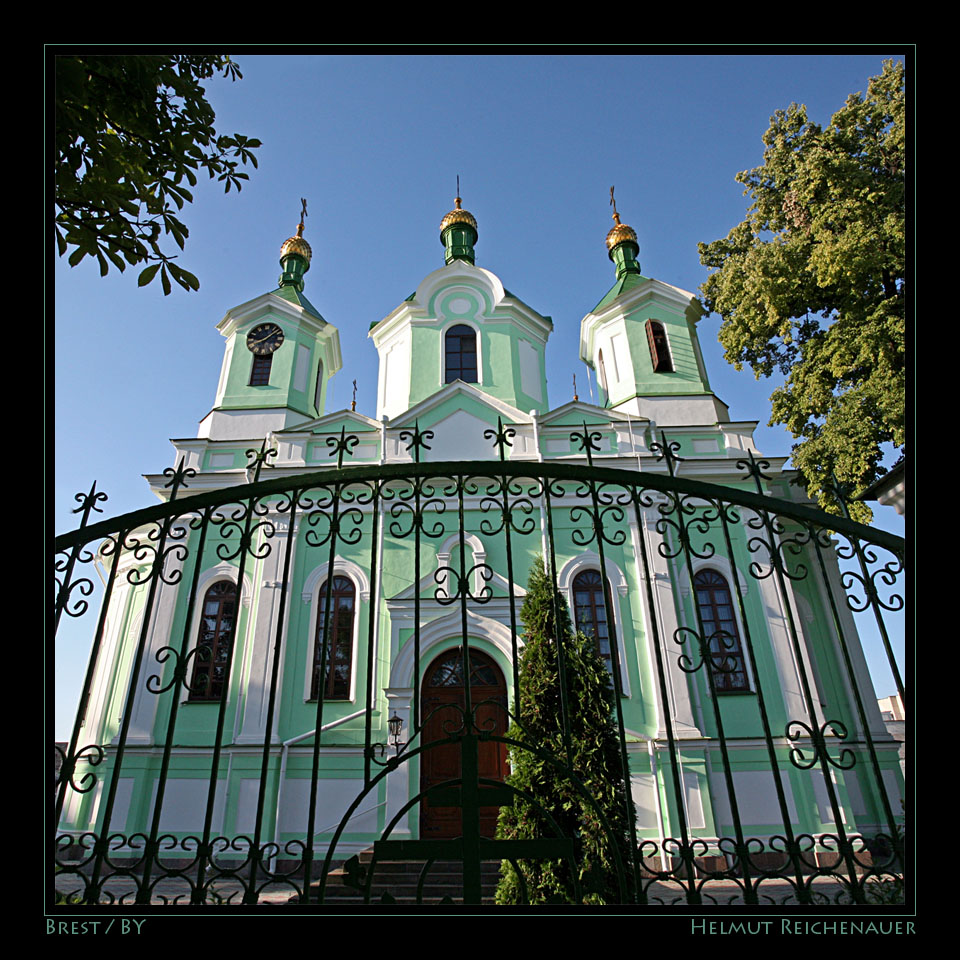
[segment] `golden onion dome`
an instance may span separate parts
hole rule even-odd
[[[461,209],[461,199],[459,196],[455,198],[455,209],[446,214],[442,220],[439,228],[441,234],[451,225],[457,223],[464,223],[468,225],[478,232],[478,225],[474,216],[468,211]]]
[[[615,212],[612,217],[615,221],[615,226],[608,232],[605,242],[609,253],[619,244],[626,241],[631,241],[638,244],[637,235],[633,228],[627,225],[621,224],[619,214]]]
[[[312,256],[312,251],[310,245],[302,236],[304,226],[302,222],[298,225],[296,235],[287,239],[282,245],[280,255],[281,260],[285,257],[291,254],[296,254],[304,258],[309,263]]]

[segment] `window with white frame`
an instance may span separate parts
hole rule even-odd
[[[451,383],[458,379],[470,383],[478,383],[477,334],[473,328],[465,324],[457,324],[447,330],[444,337],[445,359],[445,383]]]
[[[317,594],[319,601],[314,645],[313,670],[310,691],[310,699],[315,700],[322,696],[324,700],[346,700],[350,698],[353,663],[353,641],[356,612],[356,588],[349,578],[342,576],[334,576],[331,584],[324,582],[320,587]],[[324,633],[329,637],[324,655]],[[328,591],[330,604],[328,613]]]
[[[750,691],[745,659],[742,647],[730,589],[726,579],[722,574],[712,568],[703,568],[694,575],[696,601],[704,631],[704,638],[711,652],[711,663],[715,689],[718,693]]]
[[[216,582],[207,589],[203,601],[196,647],[194,654],[194,663],[188,698],[189,702],[217,702],[221,699],[227,679],[227,667],[230,651],[230,639],[237,613],[237,586],[231,581],[222,580]]]
[[[609,630],[604,597],[604,580],[598,570],[588,569],[577,574],[573,581],[574,618],[577,630],[594,638],[599,654],[611,671],[612,667]],[[609,587],[607,583],[607,599],[610,599]]]

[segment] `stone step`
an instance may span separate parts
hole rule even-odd
[[[406,861],[379,861],[373,867],[374,872],[370,890],[370,902],[379,903],[386,892],[396,903],[417,904],[420,878],[426,861]],[[456,861],[434,861],[430,865],[419,893],[419,902],[436,904],[446,898],[455,903],[463,902],[462,862]],[[330,871],[324,892],[324,902],[335,902],[339,904],[364,902],[363,892],[345,882],[357,872],[346,867]],[[500,875],[498,862],[483,862],[481,866],[481,895],[483,903],[492,903]],[[372,848],[360,853],[357,858],[365,874],[370,868],[373,858]],[[319,881],[311,885],[314,893],[319,894]]]

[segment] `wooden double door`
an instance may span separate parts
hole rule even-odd
[[[469,717],[464,718],[465,692],[462,648],[456,648],[441,655],[428,667],[423,680],[421,706],[424,722],[421,738],[422,746],[453,737],[458,738],[421,752],[421,792],[443,782],[460,780],[462,773],[461,754],[463,743],[458,734],[475,731]],[[495,662],[484,653],[471,649],[469,682],[476,729],[500,736],[505,735],[508,723],[506,686],[503,674]],[[460,806],[433,804],[426,798],[421,801],[421,839],[449,839],[462,835],[462,815]],[[506,744],[482,739],[478,744],[479,778],[502,782],[509,772]],[[495,835],[499,806],[480,806],[480,834],[490,839]],[[449,789],[459,793],[459,783]]]

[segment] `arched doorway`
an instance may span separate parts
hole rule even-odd
[[[442,654],[427,668],[422,685],[422,714],[425,718],[421,736],[422,746],[447,738],[462,729],[465,700],[462,648],[457,647]],[[478,728],[496,735],[504,735],[508,726],[506,685],[503,674],[490,656],[470,648],[470,691]],[[421,792],[440,782],[458,779],[461,775],[461,743],[453,742],[420,753],[420,784]],[[441,806],[424,799],[421,803],[421,839],[444,839],[460,836],[462,832],[461,808],[457,806]],[[506,744],[485,739],[478,744],[479,778],[503,781],[509,772]],[[491,839],[495,833],[499,806],[480,807],[480,834]]]

